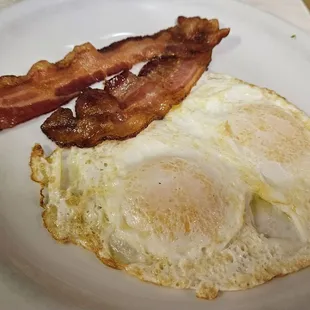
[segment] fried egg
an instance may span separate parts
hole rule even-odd
[[[124,271],[142,280],[165,286],[195,290],[198,297],[209,299],[215,298],[219,291],[239,290],[257,286],[277,276],[295,271],[310,265],[310,197],[309,188],[310,122],[306,115],[274,92],[251,85],[226,75],[206,73],[185,100],[171,110],[163,120],[153,122],[135,138],[123,141],[106,141],[96,147],[87,149],[72,148],[68,149],[57,148],[50,156],[46,156],[40,144],[34,147],[31,156],[32,179],[41,184],[43,215],[45,226],[56,240],[78,244],[95,253],[104,264]]]

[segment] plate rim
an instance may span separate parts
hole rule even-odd
[[[287,27],[293,28],[301,34],[304,35],[310,39],[310,35],[307,31],[276,15],[270,12],[263,10],[248,3],[242,1],[236,0],[208,0],[207,4],[205,0],[170,0],[169,2],[174,4],[175,3],[190,4],[194,5],[198,4],[203,5],[207,5],[214,2],[217,6],[220,3],[246,8],[246,9],[266,17],[270,20],[277,20]],[[3,18],[4,21],[12,19],[17,14],[21,17],[19,13],[24,14],[23,11],[29,7],[31,13],[34,11],[33,8],[40,9],[51,5],[55,5],[62,4],[66,2],[73,2],[77,0],[23,0],[5,7],[0,10],[0,23]],[[114,0],[114,2],[124,3],[133,2],[139,3],[142,0]],[[166,3],[166,0],[157,0],[156,2]],[[143,0],[143,2],[151,2],[154,0]],[[102,0],[103,2],[108,0]],[[310,42],[308,45],[310,46]]]

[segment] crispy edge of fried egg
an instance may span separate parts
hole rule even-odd
[[[100,261],[101,261],[106,265],[112,268],[121,270],[125,268],[125,265],[122,265],[118,262],[112,257],[108,258],[103,257],[99,252],[103,250],[102,241],[98,236],[93,235],[89,238],[84,238],[83,242],[75,237],[69,235],[64,238],[59,233],[56,224],[57,210],[52,209],[47,207],[45,200],[45,195],[44,191],[48,182],[45,175],[39,173],[43,168],[39,166],[48,164],[50,158],[56,153],[58,149],[55,149],[49,156],[45,157],[45,152],[40,144],[35,144],[31,152],[30,160],[29,164],[31,169],[31,180],[39,184],[40,186],[40,205],[43,210],[42,215],[43,225],[51,235],[53,239],[62,244],[69,244],[69,243],[83,247],[85,249],[94,253]],[[83,226],[81,228],[81,235],[84,235]]]

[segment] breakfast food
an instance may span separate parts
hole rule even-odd
[[[197,20],[204,32],[200,32],[200,27],[187,28],[186,37],[195,41],[200,36],[198,46],[205,46],[199,50],[196,46],[194,51],[189,52],[186,45],[177,53],[178,57],[170,56],[155,58],[145,65],[137,76],[127,70],[107,81],[104,90],[94,89],[88,89],[79,96],[76,103],[75,114],[68,108],[61,108],[55,111],[41,126],[42,131],[53,141],[58,145],[64,147],[74,146],[83,147],[92,147],[105,140],[117,139],[122,140],[136,135],[154,120],[163,118],[173,105],[177,104],[186,97],[210,63],[213,47],[229,34],[229,29],[220,30],[217,21]],[[179,20],[182,26],[182,19]]]
[[[80,245],[95,253],[102,262],[111,267],[121,269],[142,280],[165,286],[195,290],[198,297],[210,299],[215,298],[218,292],[250,288],[268,281],[274,277],[290,273],[310,265],[310,207],[309,200],[310,173],[310,134],[309,117],[274,92],[251,85],[226,75],[205,73],[187,98],[180,105],[172,107],[163,120],[153,122],[135,138],[122,141],[106,141],[92,148],[58,148],[47,158],[40,144],[34,147],[31,156],[32,179],[41,184],[44,225],[56,240]]]
[[[59,146],[66,147],[72,146],[85,147],[95,146],[104,140],[122,140],[136,135],[154,120],[163,118],[173,105],[179,104],[181,100],[187,96],[191,89],[204,72],[211,59],[211,51],[199,56],[183,59],[173,57],[154,59],[145,65],[137,76],[127,70],[106,82],[104,90],[98,89],[88,89],[77,99],[74,116],[72,110],[68,108],[61,108],[55,111],[41,126],[42,131]]]
[[[24,76],[6,76],[0,77],[0,130],[12,127],[38,116],[51,111],[68,102],[88,86],[109,76],[131,68],[134,64],[160,56],[175,56],[183,58],[191,57],[203,52],[209,52],[218,42],[218,38],[228,35],[229,29],[219,29],[217,20],[209,20],[196,17],[188,18],[180,16],[176,26],[161,31],[151,36],[133,37],[114,43],[109,46],[99,50],[89,43],[77,46],[62,60],[54,64],[46,61],[40,61],[33,65],[29,72]]]

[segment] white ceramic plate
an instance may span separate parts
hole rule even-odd
[[[118,271],[107,268],[90,253],[76,246],[57,244],[43,227],[40,214],[38,191],[38,186],[30,181],[28,163],[31,146],[37,141],[50,150],[55,146],[44,137],[39,128],[46,115],[0,133],[0,240],[1,244],[0,285],[0,308],[8,310],[20,308],[24,310],[43,309],[151,309],[266,309],[306,309],[310,301],[310,269],[282,278],[248,291],[225,293],[213,302],[195,299],[193,292],[169,289],[143,283]],[[33,63],[41,58],[55,61],[63,57],[74,45],[89,41],[99,48],[128,35],[152,33],[173,24],[178,15],[216,17],[221,21],[222,25],[232,27],[231,35],[216,48],[210,70],[226,73],[256,84],[274,89],[310,114],[310,38],[301,31],[269,15],[262,13],[242,4],[231,1],[170,1],[150,0],[144,1],[26,0],[0,13],[0,74],[24,74]]]

